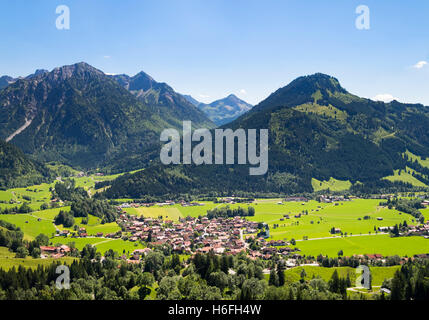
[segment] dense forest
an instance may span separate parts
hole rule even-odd
[[[299,281],[292,282],[286,279],[284,274],[285,266],[283,261],[271,262],[269,266],[263,260],[251,260],[244,255],[232,256],[208,254],[197,254],[186,263],[166,248],[160,248],[147,254],[140,265],[128,264],[118,261],[119,254],[110,249],[105,255],[106,259],[101,261],[101,256],[92,245],[87,245],[79,254],[80,259],[73,262],[70,266],[70,289],[62,290],[56,288],[55,283],[58,276],[56,269],[59,263],[54,263],[47,267],[40,266],[36,269],[14,268],[7,271],[0,269],[0,299],[25,300],[67,300],[71,299],[92,300],[142,300],[149,297],[161,300],[218,300],[222,299],[251,300],[267,299],[272,300],[338,300],[347,299],[347,288],[353,286],[349,276],[340,277],[336,270],[328,281],[315,277],[311,278],[307,277],[305,271],[301,272],[301,277]],[[373,296],[377,299],[407,300],[412,299],[428,299],[429,289],[429,262],[417,260],[410,261],[401,267],[392,279],[385,280],[382,287],[391,290],[390,296],[383,293]],[[268,282],[264,279],[263,270],[270,266],[271,270]],[[354,299],[365,299],[364,295],[357,294]],[[156,281],[160,285],[153,291],[153,286]]]
[[[24,187],[29,185],[33,185],[48,181],[53,178],[52,173],[43,165],[37,162],[31,160],[19,149],[13,145],[5,142],[0,139],[0,190],[17,187]]]

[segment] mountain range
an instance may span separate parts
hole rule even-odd
[[[193,104],[206,114],[217,126],[221,126],[225,124],[229,123],[236,119],[243,114],[250,110],[253,106],[240,99],[236,95],[232,94],[225,98],[217,100],[209,104],[199,102],[190,95],[186,95],[184,96],[189,102]]]
[[[134,169],[148,165],[159,153],[159,134],[163,128],[180,128],[183,120],[191,120],[196,127],[210,128],[215,126],[204,114],[166,84],[158,83],[144,73],[131,77],[124,75],[111,77],[85,63],[56,68],[50,72],[40,71],[28,77],[17,79],[0,91],[0,138],[12,143],[20,148],[34,159],[40,161],[58,161],[74,167],[86,169],[102,168],[114,171]]]
[[[378,102],[356,96],[344,89],[336,78],[323,74],[316,74],[309,76],[301,77],[273,93],[269,97],[228,125],[222,128],[269,129],[269,173],[263,177],[254,177],[248,176],[247,166],[240,165],[184,166],[167,167],[160,165],[130,176],[125,176],[116,180],[106,194],[111,197],[124,196],[138,197],[149,194],[173,194],[179,184],[181,192],[222,192],[226,193],[251,192],[267,192],[300,193],[313,191],[312,179],[325,180],[332,178],[351,181],[356,189],[361,186],[376,187],[412,187],[404,183],[387,181],[383,178],[394,174],[394,170],[412,168],[414,177],[428,185],[429,169],[404,155],[407,151],[423,157],[429,156],[429,108],[420,104],[405,104],[394,101],[390,103]]]
[[[147,168],[134,174],[125,175],[112,182],[105,195],[109,197],[139,197],[147,195],[158,195],[195,192],[216,193],[263,192],[292,193],[313,192],[313,179],[324,181],[331,179],[349,180],[355,189],[364,186],[376,188],[411,188],[409,184],[384,180],[398,170],[407,170],[424,185],[429,185],[429,168],[416,161],[417,155],[424,159],[429,156],[429,108],[420,104],[406,104],[395,101],[386,103],[358,97],[345,90],[336,78],[320,73],[298,78],[286,86],[279,89],[253,108],[233,95],[207,105],[196,102],[176,92],[167,84],[158,82],[144,72],[134,75],[108,75],[84,62],[57,68],[51,71],[40,70],[24,78],[3,77],[4,88],[0,90],[0,134],[2,155],[5,160],[0,163],[2,186],[23,184],[27,181],[40,181],[51,175],[41,162],[55,161],[85,170],[101,170],[105,172],[122,172],[142,168]],[[265,176],[249,176],[248,165],[166,166],[159,163],[160,133],[164,128],[182,129],[182,120],[191,120],[195,128],[213,128],[235,117],[237,113],[244,112],[230,123],[222,124],[220,128],[269,129],[269,170]],[[227,119],[226,111],[231,111],[231,117]],[[215,117],[222,112],[224,119]]]

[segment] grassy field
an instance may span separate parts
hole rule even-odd
[[[9,214],[7,215],[0,215],[0,219],[11,223],[21,228],[24,233],[24,239],[33,240],[37,236],[42,233],[50,237],[55,233],[55,228],[53,225],[52,221],[40,219],[40,222],[38,216],[33,216],[29,214],[17,214],[15,215]]]
[[[297,242],[296,247],[301,248],[301,254],[316,256],[320,254],[327,255],[331,257],[336,257],[338,253],[341,249],[346,257],[355,254],[381,254],[385,256],[399,255],[400,256],[411,256],[418,254],[429,253],[429,239],[425,239],[422,237],[406,237],[392,238],[387,235],[374,235],[372,236],[363,236],[316,240],[303,241]]]
[[[24,258],[26,259],[15,258],[15,253],[11,252],[5,247],[0,247],[0,268],[5,270],[9,270],[13,267],[17,268],[21,266],[28,268],[33,268],[33,269],[38,267],[38,265],[47,266],[54,262],[58,262],[62,264],[66,263],[67,264],[71,264],[76,258],[67,257],[58,259],[34,259],[30,257]]]
[[[260,222],[266,222],[270,227],[270,235],[273,240],[289,239],[293,238],[297,240],[306,236],[310,239],[314,238],[331,237],[330,231],[332,227],[340,228],[343,233],[354,234],[352,235],[374,233],[374,227],[391,226],[407,221],[408,224],[413,224],[413,218],[409,215],[401,213],[397,211],[378,207],[380,200],[355,200],[353,201],[339,203],[337,206],[333,204],[322,204],[315,201],[310,201],[306,204],[290,202],[283,205],[271,204],[261,204],[255,205],[256,215],[249,220]],[[302,215],[300,219],[293,217],[304,210],[308,210],[308,215]],[[281,220],[285,214],[289,215],[290,219]],[[366,216],[370,218],[366,220],[362,218]],[[377,218],[383,218],[380,222]],[[275,223],[278,227],[274,228]]]
[[[327,106],[323,106],[318,104],[316,102],[314,103],[310,103],[297,106],[292,109],[306,113],[312,113],[327,117],[330,117],[336,119],[340,121],[345,121],[348,117],[347,113],[339,109],[338,109],[331,105]]]
[[[272,240],[288,240],[293,239],[300,240],[307,236],[311,241],[297,241],[297,245],[304,254],[316,255],[322,253],[335,256],[341,248],[345,255],[365,253],[372,253],[410,255],[418,253],[429,253],[429,242],[422,238],[408,238],[392,239],[384,235],[366,236],[374,233],[378,227],[392,226],[407,221],[408,224],[415,224],[413,217],[407,214],[385,208],[379,207],[379,200],[356,200],[335,204],[328,204],[311,201],[305,203],[295,202],[286,202],[278,204],[283,199],[257,199],[251,206],[255,207],[256,215],[247,219],[258,222],[266,222],[270,227],[270,235]],[[34,212],[30,214],[10,215],[1,215],[0,219],[14,224],[22,229],[27,240],[32,240],[42,232],[52,238],[57,228],[53,225],[53,220],[60,210],[68,211],[71,207],[64,207]],[[16,188],[5,191],[0,191],[0,208],[12,207],[24,202],[30,205],[33,209],[38,210],[42,203],[48,203],[52,196],[50,190],[56,182],[49,184],[43,184],[26,188]],[[156,218],[160,217],[177,222],[180,218],[188,216],[196,217],[205,215],[207,211],[225,205],[211,202],[203,202],[204,206],[183,207],[179,205],[160,207],[160,206],[125,209],[128,213],[148,217]],[[82,224],[82,218],[75,218],[75,223],[81,227],[85,227],[90,236],[100,233],[114,233],[120,230],[119,226],[115,223],[101,224],[100,219],[90,215],[87,226]],[[134,248],[135,244],[117,240],[104,241],[99,238],[89,238],[85,239],[75,239],[78,247],[82,248],[85,243],[97,243],[98,250],[106,250],[111,246],[120,252],[128,251]],[[349,181],[340,181],[332,178],[328,181],[312,180],[314,190],[328,190],[336,191],[348,189],[351,185]],[[93,189],[96,181],[110,180],[115,178],[119,175],[103,176],[92,175],[87,177],[75,178],[77,185],[89,190]],[[411,176],[412,170],[407,167],[408,172],[402,171],[401,175],[397,173],[388,179],[404,179],[416,185],[423,185]],[[310,239],[328,238],[333,236],[329,233],[332,228],[340,228],[341,232],[360,237],[355,237],[315,240]],[[409,157],[429,166],[429,161],[408,153]],[[250,204],[233,204],[231,208],[243,207],[247,208]],[[421,210],[425,217],[429,221],[429,208]],[[294,216],[305,211],[307,213],[296,219]],[[284,215],[289,215],[290,219],[284,219]],[[57,226],[58,229],[64,229],[64,226]],[[53,242],[60,239],[54,237]],[[132,199],[121,199],[128,201]]]
[[[315,192],[321,191],[323,190],[338,191],[342,191],[349,190],[352,185],[353,184],[349,181],[343,181],[332,178],[331,177],[329,181],[321,181],[314,178],[312,180],[312,186]]]
[[[178,221],[179,218],[188,216],[195,217],[202,216],[206,215],[207,211],[221,205],[222,204],[216,204],[212,202],[199,202],[206,204],[203,206],[197,206],[183,207],[180,205],[176,205],[165,207],[153,206],[155,207],[127,208],[123,209],[129,214],[134,215],[147,217],[154,218],[162,217],[169,220]],[[130,199],[120,199],[123,200],[128,200],[122,202],[128,202]],[[230,207],[235,207],[239,205],[234,205]]]
[[[172,220],[177,222],[179,219],[183,217],[182,213],[179,211],[177,207],[161,207],[155,206],[157,207],[149,207],[131,208],[127,209],[127,212],[138,216],[142,216],[148,218],[155,218],[153,219],[161,218],[165,220]]]
[[[412,172],[416,172],[415,171],[407,167],[405,172],[403,169],[399,175],[399,170],[394,170],[394,175],[383,178],[392,182],[397,181],[401,181],[403,182],[412,184],[413,186],[420,187],[427,187],[427,185],[415,178],[412,174]]]
[[[88,224],[83,224],[82,222],[83,218],[81,217],[73,218],[75,219],[75,223],[78,227],[86,229],[88,235],[92,236],[93,235],[97,235],[97,233],[102,233],[105,235],[111,233],[115,233],[121,229],[116,222],[102,224],[101,219],[92,215],[88,215]],[[72,232],[74,231],[74,226],[70,228],[66,228],[62,225],[56,226],[61,230],[68,230]]]
[[[407,155],[409,160],[413,161],[417,160],[420,165],[424,167],[429,168],[429,159],[427,158],[423,160],[420,156],[415,155],[409,151],[407,150],[405,154]]]
[[[140,243],[135,242],[125,241],[121,239],[115,239],[93,238],[70,238],[58,237],[51,240],[54,245],[59,244],[67,244],[73,243],[77,249],[82,250],[86,244],[90,244],[95,246],[99,252],[103,254],[110,249],[112,249],[120,254],[124,253],[129,254],[133,252],[134,250],[144,248]]]

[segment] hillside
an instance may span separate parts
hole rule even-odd
[[[405,169],[407,165],[414,170],[414,177],[426,184],[426,180],[429,176],[428,169],[404,156],[407,150],[413,154],[424,157],[429,156],[429,134],[427,130],[429,123],[429,108],[418,104],[402,104],[396,101],[389,103],[377,102],[361,98],[351,94],[341,86],[337,79],[323,74],[316,74],[311,76],[301,77],[295,80],[287,86],[278,90],[254,108],[223,128],[269,129],[269,173],[264,177],[247,177],[241,166],[224,166],[178,167],[173,170],[160,166],[158,174],[160,178],[151,187],[147,185],[138,190],[139,180],[145,181],[150,172],[141,172],[133,176],[122,177],[113,183],[110,194],[114,195],[158,193],[162,191],[167,192],[179,187],[184,192],[191,189],[218,191],[222,190],[237,191],[274,191],[287,193],[313,191],[312,180],[327,181],[333,178],[338,180],[383,188],[412,186],[399,182],[390,182],[384,178],[394,175],[394,170]]]
[[[183,96],[176,92],[168,84],[155,81],[155,80],[143,71],[132,77],[123,74],[121,75],[115,75],[111,77],[136,97],[145,105],[150,106],[155,108],[162,119],[168,119],[172,126],[177,127],[182,127],[182,121],[191,121],[195,127],[213,128],[214,125],[203,112],[198,109]]]
[[[38,184],[46,181],[51,178],[49,170],[42,165],[28,159],[19,149],[12,145],[0,140],[0,189],[16,187],[21,187]]]
[[[194,126],[212,124],[203,114],[190,104],[179,104],[181,99],[186,102],[184,98],[176,97],[165,85],[160,86],[159,100],[154,100],[155,89],[139,93],[135,92],[139,85],[144,85],[144,77],[138,77],[129,85],[130,92],[109,76],[85,63],[78,64],[57,68],[50,72],[40,70],[30,77],[19,79],[0,92],[0,124],[0,138],[10,141],[35,159],[42,161],[55,161],[86,169],[101,167],[116,172],[141,168],[148,164],[151,159],[157,157],[159,152],[159,134],[163,128],[181,127],[180,117],[194,120]]]

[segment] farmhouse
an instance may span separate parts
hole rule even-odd
[[[47,255],[53,258],[60,258],[67,254],[71,252],[71,250],[68,246],[64,245],[57,247],[44,246],[40,246],[41,251],[42,253],[42,257],[46,256]]]

